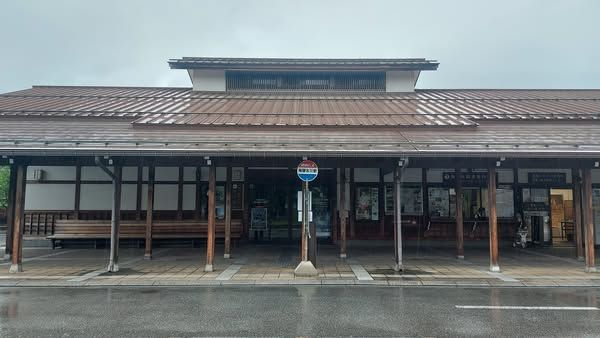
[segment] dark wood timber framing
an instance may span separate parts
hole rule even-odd
[[[585,254],[586,272],[596,272],[595,261],[594,234],[593,209],[592,194],[592,187],[591,168],[584,168],[583,171],[582,184],[583,198],[582,196],[583,211],[585,230],[584,228],[585,236]]]
[[[242,201],[243,199],[242,214],[242,229],[243,237],[248,238],[249,236],[249,195],[248,172],[248,167],[244,167],[244,175],[243,192]]]
[[[463,212],[463,203],[462,178],[461,172],[460,168],[456,168],[455,185],[456,207],[456,235],[457,257],[459,259],[464,259],[464,235]]]
[[[228,166],[226,169],[226,175],[225,198],[225,227],[224,250],[224,258],[231,258],[231,232],[232,194],[232,167]]]
[[[490,271],[495,272],[499,272],[500,270],[498,258],[498,226],[497,221],[496,198],[496,167],[492,165],[488,168],[488,192],[489,238],[490,260]]]
[[[20,164],[16,166],[16,188],[15,195],[14,218],[14,226],[12,236],[12,248],[11,265],[9,271],[11,273],[23,272],[22,264],[23,238],[24,216],[26,182],[27,166]]]
[[[427,168],[422,168],[421,172],[422,174],[421,184],[423,204],[423,218],[422,225],[426,227],[427,227],[430,218],[429,217],[430,213],[429,212],[429,196],[427,179]],[[418,235],[420,238],[421,234],[419,231]]]
[[[581,186],[581,174],[579,168],[573,168],[572,171],[573,197],[574,219],[575,238],[576,250],[576,256],[579,261],[584,261],[585,254],[584,251],[584,238],[582,228],[583,228],[582,215],[582,200],[581,195],[582,191]]]
[[[379,200],[378,206],[379,222],[380,220],[379,229],[379,235],[381,238],[385,237],[385,206],[384,202],[385,196],[385,192],[384,173],[382,168],[379,168],[379,177],[378,202]]]
[[[177,211],[177,215],[176,213],[177,220],[181,221],[183,218],[183,193],[184,171],[184,166],[180,165],[178,169],[179,174],[178,179],[178,190]]]
[[[8,259],[12,253],[13,235],[14,224],[15,218],[15,199],[17,179],[17,173],[16,166],[12,165],[11,164],[10,169],[8,197],[6,215],[7,229],[6,234],[5,255]]]
[[[81,165],[77,165],[75,169],[76,169],[75,186],[74,207],[74,219],[79,219],[80,217],[80,212],[81,190]]]
[[[136,212],[135,219],[139,222],[142,218],[142,198],[143,176],[143,166],[141,163],[137,168],[137,174],[136,195]]]
[[[154,202],[155,174],[155,167],[152,165],[150,165],[148,171],[147,201],[146,214],[145,242],[145,250],[144,259],[151,259],[152,257],[153,219]]]
[[[347,256],[346,242],[347,238],[347,226],[348,214],[346,198],[346,189],[347,179],[346,170],[343,166],[340,170],[340,175],[339,186],[340,194],[339,209],[340,223],[339,221],[340,233],[339,245],[340,253],[340,258],[346,258]]]
[[[202,167],[198,166],[194,168],[196,168],[195,183],[196,190],[195,193],[195,200],[194,219],[196,220],[200,220],[202,215],[202,205],[201,200],[202,202],[201,187],[201,168]]]
[[[403,271],[402,244],[402,238],[401,195],[402,167],[397,166],[394,171],[394,191],[393,195],[394,197],[394,261],[395,259],[394,270],[397,271]]]
[[[209,168],[208,196],[208,219],[207,242],[207,248],[206,265],[204,271],[209,272],[213,272],[213,266],[215,247],[215,243],[216,209],[215,199],[216,183],[216,166],[212,163]]]

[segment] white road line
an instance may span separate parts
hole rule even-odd
[[[242,265],[232,264],[215,278],[217,280],[230,280],[240,269]]]
[[[62,251],[44,255],[33,257],[28,258],[24,258],[22,261],[23,263],[31,261],[33,261],[49,257],[60,255],[77,251],[79,250],[65,250],[67,251]],[[11,263],[10,261],[5,263],[0,264],[1,265],[10,265]]]
[[[363,265],[355,264],[351,264],[350,267],[357,278],[359,280],[372,281],[373,279],[369,273],[361,266]]]
[[[557,306],[495,306],[473,305],[455,305],[456,308],[461,309],[490,309],[513,310],[551,310],[560,311],[564,310],[577,311],[596,311],[600,310],[600,308],[596,307],[583,307],[565,306],[561,307]]]

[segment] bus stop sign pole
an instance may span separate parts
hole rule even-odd
[[[302,199],[302,240],[301,244],[302,248],[302,259],[301,261],[294,271],[294,275],[303,277],[312,276],[317,276],[318,272],[312,262],[308,258],[308,240],[310,236],[309,223],[309,201],[310,195],[308,187],[308,182],[313,181],[318,176],[318,166],[312,161],[308,160],[304,160],[297,166],[297,175],[303,182]]]

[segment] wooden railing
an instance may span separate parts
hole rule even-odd
[[[74,211],[54,210],[37,210],[35,211],[25,211],[25,220],[23,230],[24,236],[31,237],[44,237],[53,234],[56,220],[69,219],[74,219]]]

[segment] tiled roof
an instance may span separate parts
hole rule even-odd
[[[484,121],[531,120],[541,121],[582,120],[600,120],[600,90],[418,90],[413,93],[351,94],[345,93],[249,93],[196,92],[188,88],[85,87],[48,87],[43,86],[0,95],[0,116],[39,116],[50,117],[54,116],[78,118],[95,117],[124,119],[138,125],[243,126],[308,126],[383,127],[476,126]]]
[[[420,58],[366,59],[368,58],[357,58],[353,59],[343,58],[232,58],[210,57],[184,57],[182,58],[169,60],[170,67],[176,69],[195,69],[199,68],[226,69],[268,69],[272,70],[279,69],[297,69],[299,68],[308,70],[321,69],[325,69],[329,70],[336,69],[402,70],[435,70],[439,66],[437,61]]]
[[[347,156],[464,156],[487,157],[505,156],[510,157],[597,157],[600,152],[600,124],[578,123],[563,124],[527,123],[507,127],[505,123],[494,123],[484,124],[476,128],[376,128],[359,129],[337,128],[317,128],[307,129],[295,127],[272,128],[211,127],[185,128],[132,128],[129,123],[110,119],[49,119],[33,117],[29,119],[4,118],[0,124],[0,154],[31,154],[58,155],[115,154],[188,155],[211,154],[229,155],[302,154],[318,154]]]

